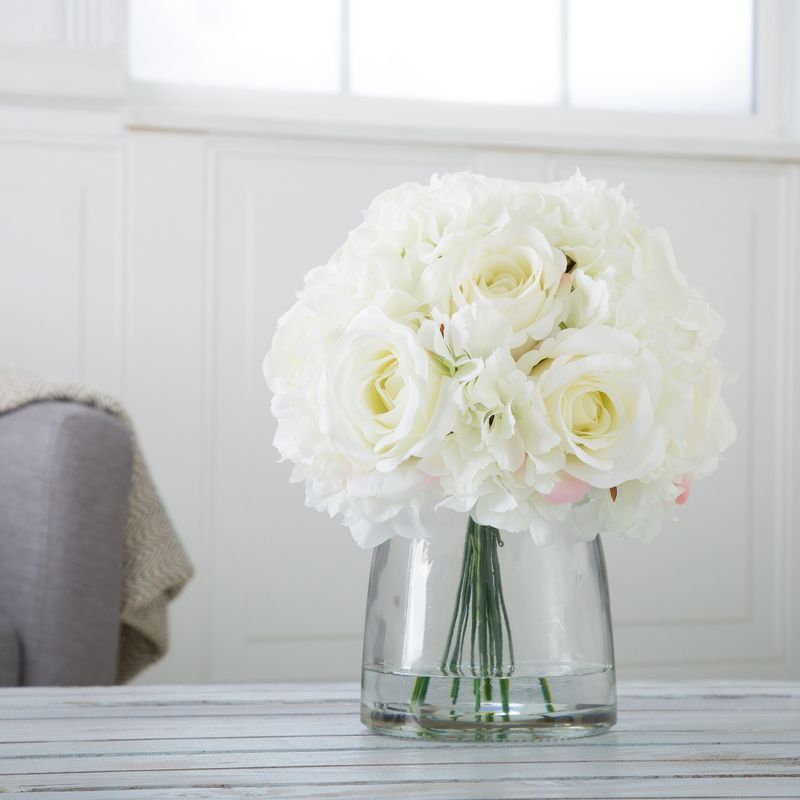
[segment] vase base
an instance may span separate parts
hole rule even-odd
[[[570,739],[602,734],[616,724],[616,706],[587,709],[561,715],[542,715],[538,717],[514,718],[510,721],[472,722],[461,720],[449,721],[407,712],[362,706],[361,719],[364,725],[375,733],[404,738],[418,738],[454,742],[529,742]]]
[[[407,738],[424,738],[442,741],[538,741],[576,738],[603,733],[615,724],[617,716],[613,668],[579,675],[559,675],[546,678],[517,675],[504,679],[481,679],[395,674],[364,670],[360,720],[375,733]],[[424,698],[420,694],[420,681],[424,681]]]

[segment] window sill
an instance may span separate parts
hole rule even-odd
[[[436,145],[508,149],[651,155],[710,159],[776,162],[800,162],[800,143],[776,133],[759,117],[735,117],[479,106],[396,99],[264,93],[136,84],[130,87],[121,113],[125,124],[131,130],[177,131],[209,134]]]

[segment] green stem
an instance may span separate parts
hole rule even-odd
[[[451,705],[451,717],[455,718],[455,708],[458,698],[459,691],[460,687],[460,677],[455,677],[452,682],[450,695]]]
[[[488,661],[487,654],[488,641],[487,636],[486,598],[484,578],[484,561],[480,531],[475,538],[476,558],[476,570],[475,585],[477,596],[477,613],[476,617],[479,647],[479,673],[482,677],[487,674]]]
[[[505,721],[510,721],[509,682],[509,677],[500,677],[498,682],[500,691],[501,702],[503,710],[503,717]]]
[[[478,595],[477,586],[479,579],[479,561],[477,557],[476,546],[477,537],[473,534],[471,538],[473,543],[473,567],[470,587],[471,591],[471,618],[470,641],[470,662],[471,674],[475,676],[475,650],[477,635],[476,635],[478,623]],[[470,520],[470,525],[468,531],[475,524]]]
[[[487,563],[486,568],[488,589],[487,596],[489,600],[488,613],[494,648],[493,657],[493,673],[498,675],[502,673],[503,636],[499,597],[500,581],[499,566],[496,566],[497,560],[497,552],[496,548],[497,540],[495,536],[495,546],[487,550]]]
[[[491,572],[487,568],[491,561],[489,551],[492,546],[481,531],[478,545],[481,565],[480,592],[480,630],[483,634],[480,638],[481,660],[481,674],[483,678],[483,697],[486,702],[492,701],[492,683],[491,676],[495,673],[494,652],[494,646],[495,632],[493,628],[491,611],[492,605],[491,595],[493,588],[491,581]],[[490,711],[486,716],[487,721],[492,721],[494,716]]]
[[[450,691],[451,717],[457,717],[455,710],[460,692],[468,625],[470,631],[469,660],[476,718],[480,715],[482,700],[492,701],[492,678],[497,676],[504,721],[510,721],[510,676],[515,669],[514,650],[508,611],[503,591],[497,546],[502,546],[498,530],[492,527],[479,525],[470,517],[467,527],[461,569],[452,616],[440,665],[441,673],[454,675]],[[410,706],[418,710],[425,702],[431,677],[418,676],[413,686]],[[544,677],[539,680],[548,712],[554,711],[549,684]],[[504,674],[504,643],[508,649],[508,672]],[[487,722],[493,720],[493,714],[489,711],[486,715]]]
[[[458,628],[455,645],[453,649],[452,656],[449,665],[449,669],[451,673],[461,673],[460,660],[464,645],[464,640],[466,633],[472,590],[470,582],[465,580],[464,590],[460,597],[460,613],[457,608],[453,618],[459,612]],[[470,576],[472,568],[472,553],[471,550],[468,559],[466,576]]]
[[[412,692],[411,705],[415,708],[419,707],[424,701],[430,681],[430,678],[426,676],[419,676],[416,680]]]
[[[458,589],[456,596],[456,610],[458,610],[463,598],[466,582],[467,563],[469,559],[469,541],[465,538],[465,543]],[[443,673],[446,672],[447,660],[457,623],[458,614],[454,613],[449,629],[443,656],[440,667]]]
[[[468,586],[467,575],[467,568],[471,552],[469,539],[467,537],[465,544],[458,590],[456,597],[456,612],[453,616],[448,633],[443,658],[439,668],[445,673],[447,666],[447,656],[449,652],[457,622],[458,610],[462,603],[465,590]],[[411,706],[417,709],[425,700],[430,679],[424,676],[417,676],[412,691]],[[457,697],[458,687],[456,683],[451,690],[451,697]]]
[[[497,547],[492,550],[492,571],[495,578],[496,591],[494,595],[495,603],[495,612],[498,618],[502,615],[506,629],[509,652],[510,672],[514,669],[514,656],[513,645],[508,614],[505,602],[500,571]],[[499,681],[501,701],[505,721],[510,721],[510,704],[509,699],[510,689],[508,677],[500,677]],[[498,625],[500,644],[500,651],[502,655],[502,628]]]
[[[512,636],[510,628],[509,617],[505,601],[504,594],[500,577],[499,560],[496,547],[493,552],[493,566],[498,577],[497,584],[497,593],[503,616],[507,633],[509,652],[510,672],[514,670],[515,663]]]
[[[555,709],[552,700],[552,696],[548,680],[542,676],[539,680],[540,686],[545,703],[547,712],[550,713],[554,713]]]

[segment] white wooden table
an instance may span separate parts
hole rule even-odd
[[[34,792],[37,798],[170,799],[210,797],[231,798],[531,798],[762,798],[800,798],[800,684],[754,683],[629,683],[620,685],[620,722],[611,733],[566,744],[443,744],[394,739],[367,733],[358,720],[358,688],[352,684],[161,687],[140,686],[99,689],[0,689],[0,793],[4,798]]]

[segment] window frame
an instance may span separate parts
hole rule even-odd
[[[792,34],[800,14],[791,0],[755,0],[755,44],[754,89],[757,109],[750,115],[655,112],[559,107],[512,106],[359,96],[348,94],[319,94],[236,89],[127,81],[123,114],[128,127],[197,130],[224,132],[305,135],[315,138],[371,138],[410,141],[442,141],[507,145],[548,142],[552,138],[564,137],[577,139],[640,138],[656,141],[692,140],[745,141],[786,141],[790,134],[797,101],[792,95],[800,81],[792,51]]]

